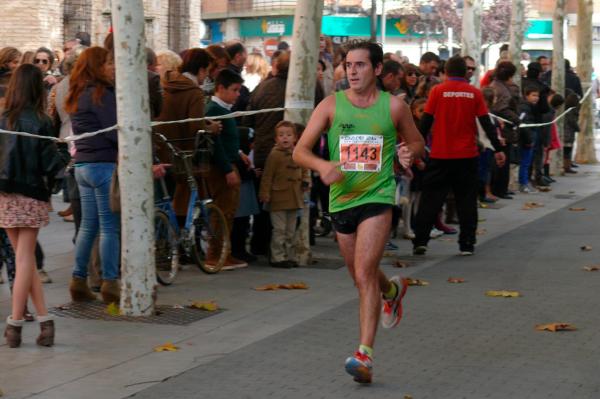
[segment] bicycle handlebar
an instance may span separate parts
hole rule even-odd
[[[199,136],[203,135],[208,134],[206,130],[198,130],[195,137],[186,138],[172,139],[167,139],[167,137],[162,134],[158,132],[154,132],[153,134],[166,144],[170,151],[174,153],[177,156],[182,157],[189,154],[184,154],[183,151],[175,147],[170,143],[178,142],[182,142],[187,141],[196,140],[196,147],[197,145],[197,141]]]

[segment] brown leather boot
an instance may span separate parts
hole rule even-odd
[[[103,301],[107,304],[114,303],[119,304],[120,300],[120,288],[118,280],[103,280],[100,291]]]
[[[7,319],[6,330],[5,328],[4,337],[5,335],[7,345],[11,348],[16,348],[20,346],[22,341],[21,337],[22,331],[22,327],[24,323],[24,320],[13,320],[10,315]]]
[[[69,288],[72,300],[75,302],[90,302],[96,300],[96,297],[90,289],[87,284],[86,279],[76,277],[72,277]]]
[[[54,345],[55,328],[54,323],[50,316],[46,316],[42,317],[38,317],[40,324],[40,328],[41,332],[36,341],[37,345],[49,347]]]

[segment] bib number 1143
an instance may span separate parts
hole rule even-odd
[[[343,162],[341,169],[343,171],[378,172],[381,170],[381,154],[383,146],[383,135],[342,135],[340,138],[339,150],[340,154],[340,161]]]

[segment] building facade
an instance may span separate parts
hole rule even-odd
[[[62,49],[64,41],[74,38],[77,32],[88,32],[91,36],[92,44],[101,46],[112,25],[111,0],[8,0],[3,8],[3,15],[0,27],[0,47],[13,46],[25,51],[34,50],[42,45],[54,49]],[[201,33],[200,0],[144,0],[145,26],[147,45],[156,50],[170,48],[178,51],[194,46],[199,46]]]

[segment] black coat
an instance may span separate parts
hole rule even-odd
[[[62,169],[67,165],[69,157],[67,153],[60,153],[54,142],[49,140],[26,137],[0,133],[0,192],[19,194],[42,201],[49,201],[51,191],[48,182]],[[25,109],[12,129],[7,129],[7,118],[0,118],[0,129],[25,132],[45,136],[53,136],[51,120],[45,116],[40,118],[32,109]]]

